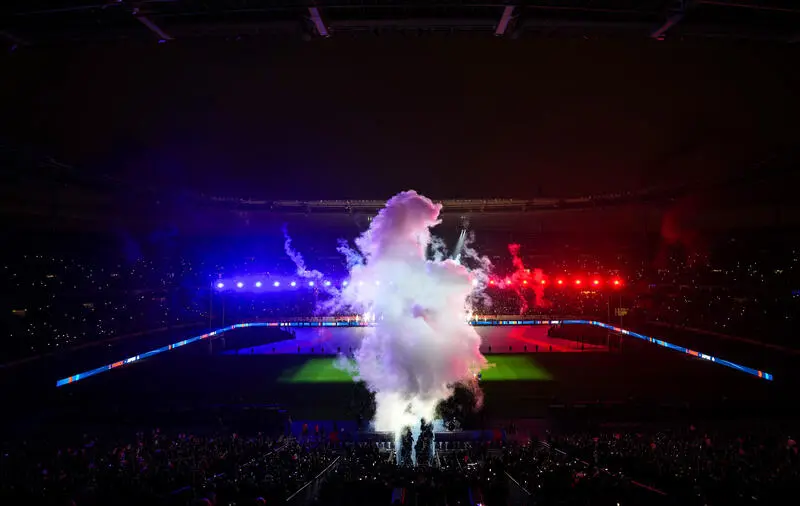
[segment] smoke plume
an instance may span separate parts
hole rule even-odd
[[[358,377],[375,393],[376,403],[375,429],[399,433],[402,428],[416,426],[422,418],[432,421],[437,404],[451,395],[454,384],[473,382],[474,375],[487,365],[480,351],[480,337],[467,321],[470,313],[468,301],[479,284],[477,274],[454,260],[437,253],[429,260],[427,250],[441,251],[440,243],[432,239],[431,229],[439,224],[440,206],[411,190],[394,196],[372,221],[369,229],[355,241],[358,253],[340,244],[340,251],[346,254],[351,267],[349,284],[338,294],[341,303],[373,317],[376,323],[366,335],[355,355]]]
[[[508,244],[509,253],[512,257],[514,272],[509,278],[507,285],[515,291],[520,301],[520,314],[526,313],[529,308],[528,294],[533,292],[533,302],[536,307],[546,307],[549,305],[545,297],[544,291],[546,280],[542,270],[537,268],[532,270],[525,267],[524,263],[519,254],[520,250],[520,244]]]
[[[298,276],[312,280],[318,280],[322,278],[322,274],[316,270],[309,270],[306,266],[303,256],[292,247],[292,240],[288,232],[288,228],[284,225],[283,229],[284,239],[284,250],[285,252],[296,266],[296,271]]]

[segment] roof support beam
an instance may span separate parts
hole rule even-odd
[[[164,42],[169,41],[174,39],[146,16],[139,14],[139,8],[133,10],[134,17],[146,27],[151,31],[156,34],[159,38],[159,42]]]
[[[309,7],[309,11],[311,19],[314,24],[317,31],[320,36],[325,37],[329,37],[330,35],[328,29],[322,19],[318,7]]]
[[[500,20],[495,31],[495,35],[499,37],[504,36],[507,29],[512,18],[515,8],[514,6],[508,5],[510,6],[505,6]]]
[[[672,15],[668,18],[663,25],[653,32],[652,32],[650,36],[651,38],[661,40],[665,35],[672,27],[676,25],[682,20],[684,16],[683,12]]]
[[[669,30],[679,23],[684,17],[690,4],[691,0],[673,0],[672,4],[673,4],[672,8],[668,10],[668,15],[666,20],[663,25],[651,33],[650,37],[657,40],[662,40]]]

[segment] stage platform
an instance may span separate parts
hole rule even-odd
[[[270,354],[305,354],[322,355],[349,354],[358,347],[365,334],[373,329],[362,327],[320,327],[318,328],[300,328],[292,329],[295,334],[294,339],[257,346],[228,350],[222,353],[233,355]],[[479,327],[475,329],[481,337],[481,352],[485,354],[547,352],[608,352],[605,346],[586,344],[548,336],[548,326],[508,326],[506,327]],[[236,348],[235,338],[230,340],[228,348]]]

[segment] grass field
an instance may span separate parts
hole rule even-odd
[[[496,355],[488,356],[489,367],[482,374],[482,381],[545,381],[552,380],[552,375],[535,361],[531,355]],[[287,368],[280,376],[279,381],[285,383],[340,383],[354,381],[351,373],[336,367],[334,357],[310,358],[301,366]]]

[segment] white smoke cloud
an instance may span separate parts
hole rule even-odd
[[[488,308],[492,306],[492,301],[485,289],[488,287],[493,266],[490,259],[486,256],[480,254],[474,246],[475,240],[475,236],[473,232],[468,232],[461,246],[459,254],[461,263],[468,266],[473,277],[473,290],[470,295],[468,301],[470,306]]]
[[[288,228],[284,225],[283,229],[284,239],[284,250],[285,252],[296,266],[297,275],[312,280],[318,280],[322,278],[322,273],[316,270],[309,270],[306,266],[303,256],[292,247],[292,240],[288,232]]]
[[[376,430],[398,432],[405,426],[416,426],[421,418],[432,421],[437,404],[451,395],[453,386],[460,382],[469,383],[477,372],[487,365],[479,350],[480,337],[467,321],[470,312],[469,301],[476,288],[477,273],[439,253],[429,260],[426,253],[431,246],[441,252],[440,242],[433,242],[430,229],[439,224],[440,205],[410,190],[394,196],[372,221],[369,229],[355,241],[360,255],[345,246],[340,246],[351,264],[350,283],[338,294],[339,302],[363,314],[369,313],[375,316],[376,325],[368,331],[355,355],[359,380],[363,380],[376,397],[376,416],[374,422]]]
[[[363,258],[357,251],[350,247],[347,241],[341,238],[338,242],[337,251],[345,257],[348,269],[352,269],[355,265],[361,265],[365,262]]]

